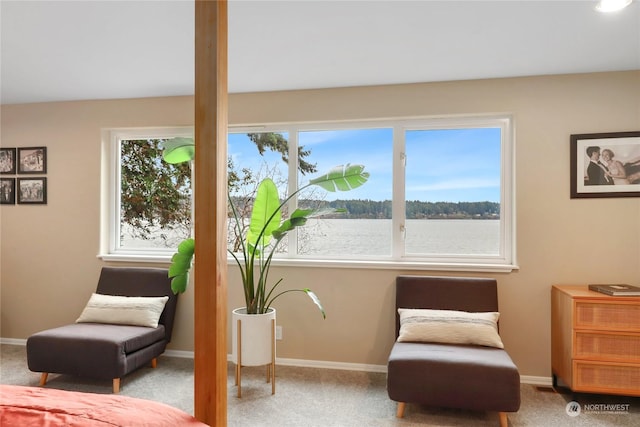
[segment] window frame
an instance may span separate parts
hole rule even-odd
[[[384,128],[393,129],[392,192],[392,215],[391,256],[368,259],[343,257],[339,259],[317,258],[297,254],[297,235],[292,231],[288,237],[289,250],[284,256],[274,257],[272,264],[282,266],[420,270],[487,272],[508,272],[519,268],[516,261],[515,158],[515,127],[513,115],[507,113],[503,114],[398,118],[398,119],[285,123],[236,126],[229,126],[229,133],[262,132],[287,132],[289,136],[289,154],[288,183],[290,192],[298,187],[297,159],[298,133],[308,131]],[[406,203],[405,196],[404,135],[405,131],[465,128],[477,128],[481,127],[497,127],[501,128],[500,191],[500,254],[496,256],[450,256],[444,257],[405,255],[402,237],[402,227],[404,223]],[[102,225],[100,258],[110,261],[143,262],[169,262],[172,251],[116,250],[115,240],[119,232],[114,232],[114,227],[119,227],[119,141],[129,139],[155,138],[154,139],[193,135],[193,127],[111,129],[103,132],[107,135],[109,152],[102,155],[108,157],[107,176],[108,203],[103,200],[103,213],[108,210],[108,223]],[[103,243],[108,236],[108,245]],[[230,255],[227,260],[234,262]],[[105,181],[103,175],[103,191]],[[104,208],[106,202],[108,209]]]
[[[400,256],[401,260],[411,263],[416,262],[424,262],[454,269],[454,265],[460,264],[471,266],[473,271],[483,265],[495,265],[500,271],[513,269],[517,268],[516,262],[515,243],[515,137],[513,117],[507,114],[501,115],[485,115],[446,117],[429,119],[425,125],[425,119],[405,121],[399,129],[403,132],[410,130],[432,130],[478,128],[501,128],[500,189],[500,252],[498,256],[456,256],[446,257],[408,256],[404,253]],[[404,190],[404,160],[402,166],[402,181],[398,183],[400,188],[394,188],[394,207],[399,204],[399,215],[393,217],[401,221],[405,218],[406,203],[395,203],[396,198],[406,201]],[[404,150],[404,140],[395,145]],[[394,230],[401,232],[400,228],[394,226]],[[443,258],[451,261],[443,263]],[[397,177],[394,170],[394,178]]]
[[[100,252],[98,257],[106,261],[137,262],[147,262],[168,263],[175,249],[171,248],[164,249],[158,248],[123,249],[119,247],[121,202],[120,198],[121,180],[121,169],[120,148],[122,140],[151,139],[165,139],[177,137],[193,137],[193,127],[144,127],[142,128],[119,128],[103,130],[102,135],[103,154],[102,177],[102,216],[101,225]]]

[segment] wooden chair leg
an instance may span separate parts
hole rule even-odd
[[[505,412],[499,412],[500,423],[500,427],[508,427],[508,420],[507,413]]]
[[[406,404],[405,402],[400,402],[398,403],[397,412],[397,418],[403,418]]]
[[[113,381],[113,392],[114,394],[118,394],[120,390],[120,378],[114,378]]]
[[[48,377],[48,373],[44,372],[41,375],[39,384],[40,386],[44,386],[46,383]]]
[[[153,358],[151,361],[151,366],[154,370],[157,366],[157,358]]]

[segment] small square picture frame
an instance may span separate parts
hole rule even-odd
[[[0,178],[0,204],[5,205],[14,205],[16,202],[16,178]]]
[[[16,174],[16,148],[0,148],[0,174]]]
[[[47,177],[36,177],[32,178],[17,178],[17,204],[47,204]]]
[[[47,147],[17,147],[18,170],[18,174],[45,174],[47,171]]]

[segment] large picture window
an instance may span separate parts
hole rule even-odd
[[[230,128],[228,138],[228,176],[229,192],[242,217],[248,217],[258,183],[267,176],[274,180],[283,199],[312,178],[339,164],[363,164],[370,175],[369,181],[360,188],[344,193],[329,193],[312,187],[298,194],[287,208],[327,205],[346,209],[347,213],[308,220],[307,224],[291,232],[278,249],[273,263],[316,264],[358,267],[498,271],[507,271],[515,267],[513,178],[514,141],[512,119],[508,116],[491,116],[311,124],[299,123],[274,127]],[[148,253],[167,250],[167,257],[175,247],[170,238],[184,234],[191,222],[166,222],[167,214],[159,207],[148,211],[165,219],[159,222],[145,216],[134,222],[125,215],[133,186],[122,179],[115,190],[120,206],[120,234],[115,240],[120,242],[120,251],[143,250],[152,239],[136,230],[143,243],[126,240],[122,233],[135,225],[143,225],[163,247],[155,247]],[[189,170],[166,170],[154,160],[149,162],[155,174],[167,172],[166,185],[173,185],[177,204],[163,206],[170,211],[190,208]],[[144,149],[156,155],[156,144],[163,142],[161,137],[136,139],[130,137],[118,139],[120,145],[132,148],[113,152],[124,169],[129,151]],[[227,246],[233,251],[238,249],[239,239],[230,226]],[[190,218],[184,211],[180,218]]]

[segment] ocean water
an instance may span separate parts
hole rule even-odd
[[[297,229],[299,233],[297,243],[299,253],[306,256],[316,255],[333,257],[342,255],[349,256],[390,256],[392,252],[392,221],[388,219],[310,219],[305,226]],[[500,220],[453,220],[439,219],[437,220],[407,220],[403,242],[406,255],[416,254],[485,255],[498,255],[500,248]],[[184,237],[176,233],[163,232],[163,237],[149,240],[133,239],[125,234],[122,239],[122,249],[165,248],[174,249]],[[287,252],[284,243],[278,252]]]
[[[500,220],[437,220],[406,220],[404,238],[405,254],[498,255],[500,248]],[[319,219],[308,221],[298,240],[299,252],[306,255],[366,255],[391,256],[391,247],[392,221],[385,219]]]

